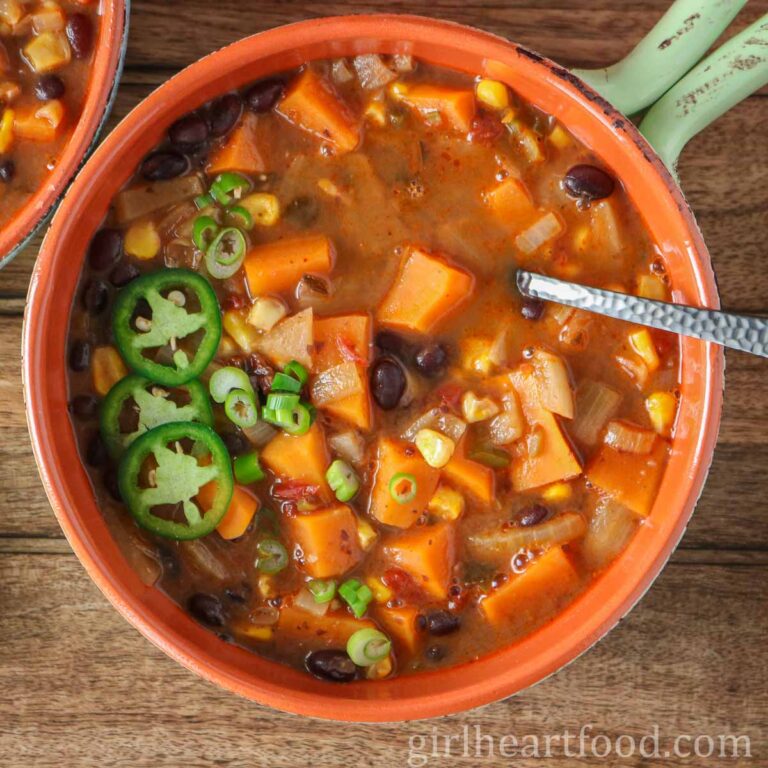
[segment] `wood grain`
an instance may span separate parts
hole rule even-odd
[[[750,736],[753,758],[721,764],[766,765],[766,721],[768,678],[765,644],[768,616],[764,596],[768,577],[768,528],[765,524],[768,408],[764,361],[729,352],[723,425],[709,480],[688,531],[661,577],[633,612],[604,641],[560,673],[517,697],[451,718],[402,725],[346,726],[292,717],[241,700],[194,677],[150,645],[106,603],[69,550],[47,502],[34,466],[23,409],[19,357],[23,301],[39,243],[35,243],[0,274],[0,465],[0,685],[0,767],[164,768],[169,766],[334,766],[409,765],[409,738],[460,735],[464,726],[498,737],[554,734],[591,724],[596,734],[643,736],[658,723],[663,735],[741,733]],[[299,19],[339,13],[408,12],[455,20],[504,35],[570,66],[593,67],[607,64],[625,54],[667,7],[669,0],[570,0],[436,0],[333,2],[205,0],[133,0],[132,28],[126,69],[110,127],[172,73],[203,55],[245,35]],[[679,174],[713,257],[725,307],[768,314],[768,271],[762,268],[768,224],[768,191],[764,166],[768,153],[768,91],[763,89],[695,139],[684,153]],[[540,760],[454,756],[451,764],[539,766]],[[752,0],[728,35],[768,12],[768,0]],[[558,749],[546,765],[573,766],[594,762],[567,757]],[[645,764],[636,756],[619,762],[630,767]],[[663,765],[693,764],[686,760],[664,759]],[[427,765],[447,764],[448,758],[431,757]]]

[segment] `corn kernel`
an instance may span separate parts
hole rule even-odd
[[[254,345],[259,334],[257,330],[247,322],[243,314],[237,310],[231,310],[223,313],[222,321],[225,330],[234,340],[244,353],[250,354],[253,351]]]
[[[668,392],[660,391],[651,394],[645,401],[645,406],[653,427],[656,432],[663,436],[669,436],[675,418],[677,407],[677,401],[674,395]]]
[[[14,110],[6,108],[3,113],[0,119],[0,154],[8,153],[12,149],[14,135],[13,130],[15,115]]]
[[[561,125],[557,124],[550,133],[548,139],[557,149],[564,149],[571,145],[571,139],[569,134]]]
[[[262,574],[258,577],[257,584],[258,591],[262,598],[267,599],[274,598],[277,594],[273,577],[267,574]]]
[[[591,231],[587,225],[582,225],[575,230],[573,236],[573,247],[576,252],[582,254],[586,252],[589,248]]]
[[[499,408],[497,404],[489,398],[478,398],[473,392],[469,391],[462,396],[461,404],[463,416],[466,421],[470,423],[480,422],[489,419],[499,413]]]
[[[634,350],[640,357],[644,361],[650,372],[657,370],[659,366],[659,357],[651,336],[647,329],[642,329],[629,335],[629,340],[631,345]]]
[[[517,119],[517,114],[515,110],[511,108],[507,108],[503,110],[501,117],[501,122],[506,125],[513,123]]]
[[[382,604],[386,604],[394,595],[393,591],[378,577],[368,577],[365,581],[366,584],[370,589],[376,602]]]
[[[13,27],[21,21],[25,14],[25,10],[20,0],[7,0],[0,4],[0,20]]]
[[[544,488],[541,493],[542,498],[549,502],[555,503],[565,501],[571,498],[572,494],[572,487],[570,483],[564,482],[558,482]]]
[[[366,551],[372,547],[378,536],[376,530],[372,527],[368,521],[362,518],[357,518],[357,530],[358,538],[361,548]]]
[[[478,337],[471,337],[463,340],[461,344],[462,354],[462,367],[468,371],[485,375],[490,374],[495,367],[492,358],[492,340]]]
[[[408,92],[408,88],[406,84],[402,82],[396,80],[389,85],[388,90],[387,88],[390,97],[396,100],[400,100],[406,96]]]
[[[247,322],[259,330],[264,331],[269,331],[281,320],[287,315],[287,309],[283,303],[276,299],[268,297],[261,297],[256,299],[247,316]]]
[[[108,393],[112,386],[127,375],[128,371],[117,349],[112,346],[103,346],[94,348],[92,357],[91,370],[94,389],[99,395],[104,396]]]
[[[126,253],[142,260],[149,260],[155,258],[159,252],[162,244],[160,237],[154,224],[152,221],[133,223],[126,232],[124,242],[124,248]]]
[[[217,353],[217,357],[222,358],[229,358],[235,356],[239,351],[238,345],[236,343],[229,334],[222,334]]]
[[[391,656],[389,656],[371,665],[366,668],[366,675],[367,679],[375,680],[384,678],[391,674],[393,667]]]
[[[65,35],[61,32],[43,32],[32,39],[24,48],[24,55],[34,70],[38,73],[46,73],[60,68],[68,64],[71,59],[71,48]]]
[[[272,627],[266,626],[256,626],[251,625],[239,628],[238,629],[238,633],[243,636],[253,640],[264,641],[268,641],[272,639],[274,632]]]
[[[420,429],[415,436],[415,443],[422,456],[428,465],[434,468],[442,468],[450,461],[455,449],[455,444],[453,440],[439,432],[431,429]]]
[[[667,291],[666,286],[662,280],[652,275],[641,275],[638,280],[637,287],[637,295],[644,298],[661,301],[667,300]]]
[[[270,193],[254,193],[244,198],[238,203],[250,213],[254,220],[255,224],[265,227],[273,226],[279,221],[281,213],[279,201],[277,197]]]
[[[433,496],[428,503],[428,508],[430,512],[443,519],[448,520],[456,520],[463,514],[465,507],[465,502],[464,498],[458,491],[446,486],[440,485]]]
[[[385,126],[387,117],[387,112],[386,107],[382,101],[370,101],[364,110],[364,115],[374,123],[379,126]]]
[[[490,108],[499,110],[504,109],[509,106],[509,95],[506,86],[502,83],[494,80],[486,79],[482,79],[477,83],[476,90],[477,99]]]

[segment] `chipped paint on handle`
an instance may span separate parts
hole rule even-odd
[[[597,70],[575,70],[574,72],[624,114],[631,115],[647,107],[659,98],[697,63],[745,4],[747,0],[677,0],[645,37],[624,59],[609,67]]]
[[[702,62],[672,88],[650,109],[640,125],[641,131],[668,167],[673,172],[680,153],[690,139],[739,102],[768,83],[768,13],[726,43]]]

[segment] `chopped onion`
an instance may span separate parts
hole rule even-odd
[[[547,410],[569,419],[573,419],[574,411],[573,393],[571,388],[569,374],[563,359],[543,349],[537,349],[534,354],[533,363],[540,401],[542,406]]]
[[[592,241],[597,244],[603,256],[612,256],[618,254],[623,250],[623,244],[616,212],[611,201],[604,200],[591,206],[591,221]]]
[[[397,78],[397,74],[387,67],[379,55],[375,54],[366,54],[355,57],[352,62],[362,88],[366,90],[372,90],[380,88]]]
[[[517,236],[515,242],[518,249],[525,255],[531,255],[542,245],[560,235],[564,229],[562,222],[555,213],[549,212]]]
[[[524,431],[524,425],[518,408],[517,412],[509,411],[505,411],[493,418],[489,425],[489,435],[491,442],[495,445],[507,445],[519,439],[522,435]]]
[[[593,319],[590,313],[582,310],[573,310],[569,316],[559,335],[559,341],[563,344],[576,350],[581,350],[585,349],[589,342],[589,335],[588,331]]]
[[[579,547],[580,554],[586,566],[594,570],[601,569],[614,559],[624,548],[637,528],[637,519],[630,510],[611,499],[606,497],[599,502],[589,521],[586,533]]]
[[[656,433],[625,421],[619,420],[609,422],[604,439],[605,444],[619,451],[637,454],[649,454],[656,439]]]
[[[279,610],[273,606],[265,606],[256,607],[249,615],[249,622],[255,626],[271,626],[277,623],[279,619]]]
[[[549,520],[534,526],[519,526],[506,529],[495,528],[491,531],[470,534],[467,540],[470,554],[483,562],[491,561],[498,562],[509,559],[522,549],[544,549],[568,543],[584,535],[587,526],[582,516],[575,512],[565,512]]]
[[[407,54],[396,54],[392,56],[392,67],[398,72],[402,73],[411,72],[415,69],[415,65],[413,57]]]
[[[306,611],[316,616],[324,616],[328,610],[330,602],[318,603],[308,589],[302,588],[293,599],[293,605],[298,608]]]
[[[252,445],[258,448],[263,447],[274,438],[278,431],[275,427],[263,421],[259,420],[256,424],[250,427],[245,427],[241,428],[243,433]]]
[[[458,442],[465,433],[467,426],[466,422],[451,413],[445,413],[439,408],[433,408],[419,417],[406,428],[402,434],[403,439],[413,442],[417,433],[422,429],[429,428],[434,429],[442,433],[451,438],[454,442]]]
[[[331,67],[331,76],[334,82],[341,84],[348,83],[354,78],[354,74],[345,59],[337,59],[332,62]]]
[[[577,390],[575,400],[575,418],[569,432],[577,440],[587,445],[594,445],[597,441],[600,433],[605,425],[617,412],[622,399],[620,394],[604,384],[590,380],[583,380]]]
[[[208,544],[199,538],[195,540],[189,540],[180,542],[179,546],[187,555],[197,569],[209,576],[219,581],[223,581],[232,576],[228,568],[211,550]]]
[[[361,434],[356,431],[350,431],[348,432],[340,433],[330,436],[328,440],[331,449],[335,454],[348,461],[354,464],[360,464],[364,459],[364,442]]]
[[[327,404],[336,402],[350,396],[364,391],[364,385],[357,365],[351,362],[347,362],[332,367],[319,374],[313,381],[311,387],[311,399],[313,404],[319,407]]]
[[[508,326],[504,326],[492,341],[488,351],[488,359],[491,363],[500,368],[506,367],[509,361],[508,346]]]

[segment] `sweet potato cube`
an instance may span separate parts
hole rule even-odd
[[[16,109],[14,118],[13,129],[15,135],[20,138],[43,143],[48,143],[54,140],[62,131],[65,124],[66,110],[64,104],[58,100],[51,100],[40,106],[26,107]]]
[[[405,606],[394,608],[379,605],[375,612],[375,618],[380,624],[384,632],[388,634],[394,641],[396,648],[410,655],[415,654],[421,645],[424,637],[417,628],[416,621],[420,611],[415,606]]]
[[[393,563],[411,575],[418,586],[428,595],[438,600],[445,600],[455,561],[455,534],[453,524],[449,522],[441,522],[434,525],[417,527],[399,535],[385,544],[384,551]]]
[[[362,557],[363,553],[358,542],[356,518],[348,506],[340,504],[330,508],[315,512],[296,515],[288,519],[287,528],[295,546],[294,555],[305,572],[315,578],[326,578],[340,576],[356,565]]]
[[[251,113],[246,113],[240,123],[232,132],[223,144],[213,152],[206,170],[210,176],[224,172],[238,172],[251,175],[261,173],[267,170],[264,160],[259,148],[259,140],[257,131],[258,117]]]
[[[520,232],[528,227],[537,217],[538,212],[526,187],[522,181],[510,176],[485,193],[484,200],[502,224]]]
[[[402,528],[410,527],[427,508],[437,486],[439,478],[439,470],[430,467],[412,445],[403,441],[383,437],[379,440],[377,452],[377,467],[370,500],[369,513],[381,523]],[[412,499],[404,503],[397,502],[390,492],[390,484],[394,476],[401,473],[412,475],[416,482],[416,493]]]
[[[398,99],[407,105],[415,109],[423,116],[436,112],[449,127],[461,133],[468,133],[471,129],[476,110],[475,96],[472,90],[454,88],[449,86],[426,84],[419,84],[394,89]]]
[[[430,332],[436,325],[470,296],[474,286],[474,277],[469,273],[450,264],[444,259],[427,253],[417,248],[410,248],[404,256],[396,278],[378,309],[377,316],[379,322],[392,328],[425,334]]]
[[[561,547],[557,546],[550,549],[530,563],[523,573],[512,576],[505,584],[489,594],[480,603],[480,608],[486,619],[493,624],[498,624],[505,619],[513,617],[517,620],[541,618],[564,598],[575,590],[579,584],[579,576],[571,562]]]
[[[339,152],[348,152],[354,150],[359,143],[360,131],[358,122],[349,109],[334,91],[332,86],[314,70],[307,66],[290,85],[285,95],[277,107],[277,112],[297,126],[336,147]]]
[[[590,482],[638,515],[644,517],[650,513],[661,478],[667,453],[667,444],[663,439],[657,438],[649,454],[636,454],[619,451],[604,444],[588,466],[586,475]]]
[[[323,235],[313,235],[304,237],[281,240],[271,243],[258,245],[250,250],[244,264],[249,290],[253,296],[294,290],[299,282],[305,274],[327,274],[332,270],[335,253],[333,244],[329,238]]]
[[[316,422],[305,435],[294,436],[281,432],[266,445],[261,454],[261,460],[274,474],[281,478],[318,486],[328,493],[325,477],[325,473],[330,463],[330,459],[323,430]]]
[[[221,537],[228,540],[235,539],[243,535],[257,512],[260,504],[258,498],[245,488],[239,485],[235,485],[227,512],[217,526],[217,531]],[[207,509],[212,505],[216,491],[216,483],[212,482],[200,489],[197,496],[198,501]]]
[[[47,31],[35,36],[30,41],[24,48],[25,57],[36,73],[45,73],[53,71],[67,65],[71,59],[71,49],[67,38],[63,32],[55,32]]]
[[[532,448],[533,440],[528,440],[528,449],[514,459],[511,468],[511,475],[514,489],[519,492],[578,476],[581,472],[581,466],[555,416],[541,405],[536,381],[532,366],[522,366],[512,376],[531,433],[538,436],[534,451]]]
[[[371,317],[363,312],[344,315],[315,319],[314,328],[314,343],[315,347],[314,368],[318,373],[348,361],[355,362],[360,368],[364,391],[324,405],[323,409],[363,430],[370,430],[372,418],[368,378],[364,371],[370,360],[371,330]]]
[[[372,621],[355,618],[345,611],[331,612],[319,616],[302,609],[290,603],[286,603],[281,607],[276,629],[276,633],[278,637],[301,643],[308,648],[327,648],[344,649],[350,636],[360,629],[375,627]]]
[[[455,486],[467,492],[486,504],[491,504],[494,498],[495,484],[494,470],[467,458],[465,454],[465,443],[463,439],[457,447],[451,459],[442,471],[445,477]]]

